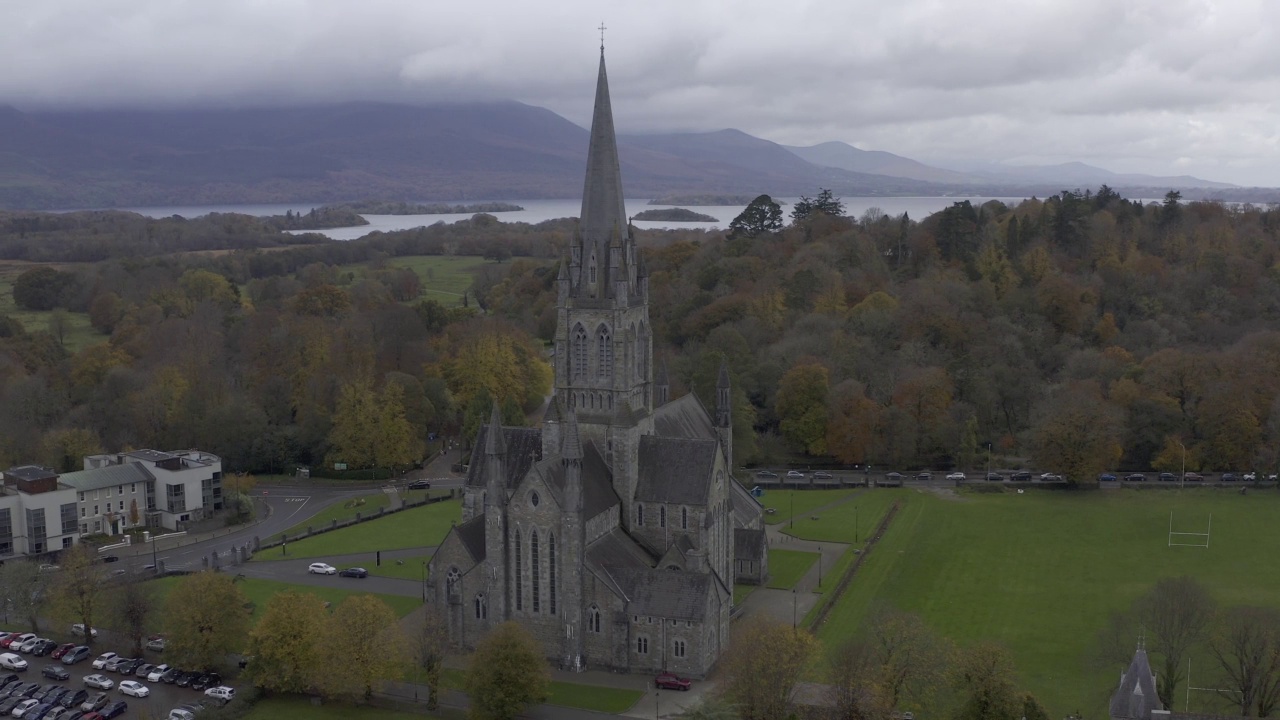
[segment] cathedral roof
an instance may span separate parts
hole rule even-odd
[[[541,429],[514,427],[502,427],[502,442],[505,471],[506,472],[505,485],[509,490],[514,488],[524,477],[535,462],[541,457],[542,444]],[[466,486],[483,488],[487,482],[484,476],[485,460],[485,448],[489,447],[488,438],[492,426],[482,425],[474,443],[466,481]]]
[[[1109,714],[1112,719],[1125,718],[1132,720],[1149,720],[1152,711],[1164,709],[1157,694],[1155,677],[1150,667],[1145,649],[1138,648],[1128,668],[1121,677],[1120,685],[1110,701]]]
[[[639,446],[639,474],[636,490],[636,501],[694,505],[706,505],[718,449],[718,441],[669,437],[641,436]]]
[[[485,538],[485,518],[484,514],[479,514],[469,520],[459,525],[455,526],[454,531],[477,564],[484,561],[486,557]]]
[[[611,471],[594,442],[588,441],[582,445],[582,462],[581,477],[583,488],[584,518],[589,519],[622,502],[613,488]],[[536,466],[546,483],[557,496],[557,501],[563,506],[564,468],[558,457],[545,459]]]
[[[730,494],[733,507],[736,525],[743,527],[750,527],[759,521],[763,514],[763,507],[755,497],[737,481],[732,481],[731,485]]]
[[[653,562],[652,557],[623,530],[616,527],[589,545],[584,554],[584,562],[587,568],[611,589],[618,596],[624,600],[628,598],[628,594],[615,577],[615,572],[631,569],[649,569]]]
[[[711,574],[667,569],[627,569],[614,571],[614,576],[629,598],[627,609],[628,614],[661,618],[665,619],[703,622],[707,619],[706,610],[712,579]]]
[[[653,412],[654,429],[655,435],[666,437],[685,438],[716,439],[717,435],[711,417],[693,392],[687,394],[677,399],[670,401]]]

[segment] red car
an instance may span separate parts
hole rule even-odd
[[[51,654],[52,659],[60,659],[69,651],[76,646],[74,643],[66,643],[61,645],[59,645]]]
[[[669,672],[665,672],[655,677],[655,687],[662,689],[688,691],[692,685],[690,680]]]

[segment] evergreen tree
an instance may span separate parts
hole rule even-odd
[[[754,199],[729,225],[730,237],[735,239],[741,237],[753,238],[761,234],[780,230],[783,226],[782,213],[779,205],[767,194],[762,194]]]

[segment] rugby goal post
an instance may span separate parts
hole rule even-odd
[[[1208,548],[1211,534],[1212,512],[1208,517],[1208,522],[1204,532],[1174,531],[1174,511],[1171,510],[1170,514],[1168,536],[1168,547],[1197,547]]]

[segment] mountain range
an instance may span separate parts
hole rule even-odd
[[[0,105],[0,207],[35,209],[128,206],[351,201],[366,198],[424,201],[560,198],[579,197],[588,138],[587,131],[549,110],[515,102],[425,106],[361,103],[311,107],[238,109],[25,111]],[[843,196],[929,195],[1042,196],[1073,188],[1095,188],[1104,182],[1133,196],[1159,197],[1173,187],[1215,196],[1237,192],[1235,186],[1188,177],[1169,178],[1118,174],[1079,163],[1033,167],[987,165],[961,170],[935,167],[887,152],[862,150],[836,141],[808,147],[788,147],[732,129],[700,133],[620,135],[618,141],[627,192],[632,197],[707,193],[809,196],[826,187]]]

